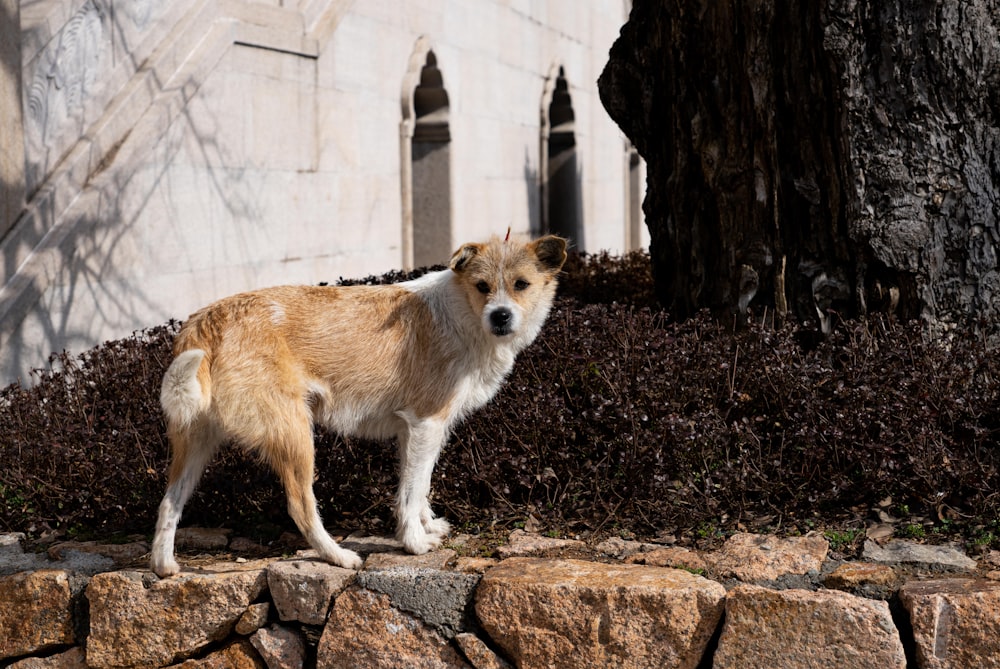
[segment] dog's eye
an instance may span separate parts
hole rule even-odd
[[[528,282],[522,279],[517,279],[514,284],[514,289],[517,291],[522,291],[529,287],[530,285]]]
[[[478,291],[483,294],[487,294],[491,291],[488,283],[484,281],[480,281],[475,285]]]

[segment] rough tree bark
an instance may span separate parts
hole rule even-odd
[[[1000,275],[996,253],[1000,238],[1000,11],[997,0],[636,0],[599,83],[604,105],[647,162],[648,188],[645,204],[658,295],[675,316],[682,318],[701,308],[740,311],[752,304],[830,325],[830,311],[852,315],[885,308],[902,317],[922,316],[936,326],[1000,323]]]

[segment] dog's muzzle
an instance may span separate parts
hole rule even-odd
[[[504,336],[510,334],[512,330],[513,313],[507,308],[499,308],[489,313],[489,321],[492,333],[497,336]]]

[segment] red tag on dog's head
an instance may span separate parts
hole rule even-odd
[[[509,241],[511,231],[511,227],[509,225],[508,228],[504,241],[506,242]]]

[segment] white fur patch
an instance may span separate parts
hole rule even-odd
[[[274,325],[279,326],[284,324],[286,316],[285,311],[283,306],[277,303],[272,303],[270,309],[271,321]]]
[[[165,412],[170,420],[180,425],[189,425],[193,423],[206,404],[197,375],[198,369],[206,352],[199,349],[191,349],[182,353],[175,358],[165,374],[161,388],[161,403]]]

